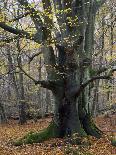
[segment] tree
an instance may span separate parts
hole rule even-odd
[[[30,33],[27,31],[16,28],[10,26],[4,22],[0,22],[0,27],[6,31],[7,31],[16,35],[11,38],[4,41],[8,42],[14,39],[20,38],[24,38],[32,40],[41,46],[41,50],[43,54],[46,67],[47,75],[48,73],[47,80],[36,80],[25,71],[19,63],[19,68],[31,79],[36,83],[34,84],[39,84],[43,87],[51,90],[54,96],[55,100],[55,111],[54,118],[52,124],[48,130],[55,131],[51,136],[63,137],[67,134],[79,133],[80,135],[84,135],[88,134],[93,136],[100,137],[101,133],[100,131],[92,121],[90,116],[88,103],[88,98],[90,94],[91,87],[91,83],[98,79],[110,79],[111,74],[100,76],[100,73],[104,71],[104,68],[103,68],[91,75],[92,63],[91,64],[94,42],[94,26],[96,13],[105,1],[106,0],[82,0],[84,1],[78,0],[53,0],[52,2],[49,0],[42,0],[43,9],[41,11],[35,7],[34,8],[35,4],[30,3],[26,0],[17,0],[23,8],[24,13],[12,20],[18,20],[29,15],[36,29],[36,33]],[[36,57],[41,52],[35,54]]]
[[[11,48],[9,45],[6,50],[7,50],[8,63],[8,67],[9,79],[12,84],[13,87],[15,91],[16,96],[17,104],[19,107],[19,123],[22,124],[26,123],[26,119],[25,104],[24,92],[23,79],[23,75],[22,71],[19,70],[19,80],[17,81],[15,74],[16,70],[16,68],[14,66],[12,57],[11,52]],[[18,64],[19,62],[20,66],[22,65],[21,62],[21,55],[19,58]],[[20,49],[18,43],[17,42],[17,47],[19,51]],[[17,83],[18,81],[19,83],[19,87]]]
[[[4,104],[3,106],[1,99],[0,101],[0,125],[2,123],[6,123],[7,122],[6,113],[5,115]]]

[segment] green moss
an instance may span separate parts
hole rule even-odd
[[[19,146],[23,144],[28,144],[39,143],[54,137],[58,137],[58,131],[57,126],[53,123],[52,123],[48,126],[49,127],[39,132],[34,133],[32,132],[29,133],[22,138],[14,142],[15,147],[16,146]]]
[[[91,68],[90,68],[89,72],[91,76],[94,76],[96,72],[96,70]]]
[[[20,139],[18,140],[14,142],[13,141],[13,145],[17,146],[21,146],[23,144],[22,139]]]
[[[94,123],[90,115],[87,115],[83,123],[84,128],[87,134],[93,136],[97,138],[101,138],[102,133],[97,127]]]
[[[112,139],[111,142],[112,145],[115,146],[116,146],[116,139]]]
[[[81,127],[79,134],[79,135],[83,137],[87,136],[87,135],[84,129],[82,128]]]

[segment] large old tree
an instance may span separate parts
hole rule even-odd
[[[67,134],[79,133],[81,135],[86,135],[86,134],[95,136],[100,137],[100,132],[91,119],[87,105],[89,94],[90,96],[90,90],[93,85],[94,80],[101,79],[108,79],[110,75],[104,76],[100,76],[101,72],[106,70],[106,67],[100,70],[91,75],[92,63],[91,64],[94,42],[94,26],[96,13],[106,0],[41,0],[43,5],[42,11],[36,10],[32,4],[27,0],[17,0],[18,4],[22,7],[23,5],[23,13],[21,12],[19,16],[12,19],[15,21],[20,19],[27,16],[27,19],[30,18],[26,15],[29,15],[35,27],[37,33],[31,34],[24,30],[18,29],[10,26],[4,22],[0,22],[0,27],[6,31],[15,34],[13,38],[6,39],[7,43],[13,40],[11,39],[24,38],[32,40],[41,45],[41,52],[34,54],[31,60],[42,52],[43,53],[46,69],[48,75],[47,77],[47,81],[42,81],[36,80],[25,72],[25,70],[19,65],[20,69],[30,78],[36,83],[34,84],[39,84],[43,87],[51,90],[54,96],[55,100],[55,107],[54,118],[52,124],[48,129],[52,132],[51,136],[63,137]]]

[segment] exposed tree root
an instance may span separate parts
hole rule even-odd
[[[50,122],[52,123],[45,129],[39,132],[34,133],[32,132],[29,133],[22,138],[19,139],[13,143],[15,146],[19,146],[23,144],[26,144],[39,143],[49,139],[52,138],[61,137],[59,136],[60,134],[59,129],[55,123],[54,122]],[[82,131],[83,131],[89,135],[99,138],[101,137],[102,133],[96,126],[92,120],[90,116],[87,115],[82,122]],[[78,134],[78,136],[83,137],[82,134]]]
[[[86,116],[82,122],[83,126],[84,129],[87,134],[93,136],[97,138],[101,138],[102,134],[103,134],[102,131],[100,131],[96,125],[94,123],[91,117],[92,116],[87,115]]]
[[[21,138],[14,142],[12,143],[16,146],[19,146],[23,144],[26,144],[39,143],[49,139],[52,138],[58,137],[58,130],[56,125],[54,125],[56,124],[52,122],[47,128],[39,132],[34,133],[32,132],[29,133],[22,138]]]

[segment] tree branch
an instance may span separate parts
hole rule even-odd
[[[75,95],[77,98],[80,94],[88,84],[98,79],[110,79],[110,77],[108,76],[95,76],[97,77],[93,77],[81,85],[80,87],[75,94]]]
[[[12,33],[17,35],[18,33],[18,35],[27,37],[29,40],[31,37],[31,35],[27,32],[26,31],[13,28],[7,25],[3,22],[0,22],[0,27],[5,30]]]
[[[50,90],[53,90],[54,89],[56,84],[58,84],[54,81],[47,80],[49,81],[41,80],[37,80],[35,79],[25,71],[19,63],[19,58],[17,58],[18,64],[18,66],[23,73],[35,83],[35,85],[39,84],[42,86],[40,87],[46,88]]]
[[[43,26],[43,23],[39,15],[39,11],[34,9],[31,5],[32,4],[29,4],[27,0],[18,0],[18,1],[21,5],[25,7],[25,10],[32,12],[32,14],[30,14],[31,17],[35,25],[37,32],[39,28],[40,30]]]
[[[36,53],[31,56],[28,56],[29,60],[29,64],[36,56],[38,56],[43,53],[42,52],[41,50],[40,52]]]
[[[42,86],[40,87],[46,88],[50,90],[52,90],[54,87],[54,83],[55,85],[54,81],[50,81],[40,80],[36,80],[30,75],[18,64],[18,66],[23,73],[35,83],[35,85],[39,84]]]
[[[32,13],[28,11],[28,12],[25,13],[14,18],[10,20],[9,21],[9,22],[13,22],[23,18],[24,17],[28,16],[28,15]]]
[[[84,83],[82,84],[81,85],[78,89],[78,90],[75,91],[74,96],[77,97],[81,94],[80,93],[84,90],[84,88],[92,82],[98,79],[111,79],[112,74],[115,70],[116,72],[116,68],[115,68],[111,70],[108,75],[104,76],[95,76],[90,79]]]
[[[106,71],[111,67],[112,67],[111,71],[112,71],[115,64],[116,64],[114,60],[113,62],[112,62],[107,66],[101,68],[97,70],[96,69],[95,75],[98,75]]]
[[[0,22],[0,27],[6,31],[7,31],[14,34],[18,35],[22,38],[26,37],[28,39],[33,40],[38,43],[41,43],[39,36],[36,34],[31,35],[31,34],[23,30],[17,29],[14,28],[7,25],[3,22]]]

